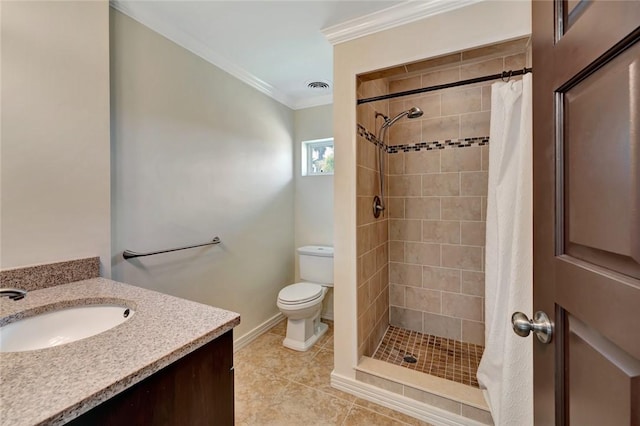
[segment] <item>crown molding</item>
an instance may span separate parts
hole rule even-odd
[[[293,103],[292,109],[296,110],[313,107],[331,104],[333,103],[333,94],[327,94],[329,95],[317,96],[309,98],[305,98]]]
[[[384,30],[392,28],[477,3],[484,0],[410,0],[403,3],[360,17],[332,26],[322,29],[321,32],[333,46],[334,45],[352,40]]]
[[[130,6],[137,2],[124,2],[117,0],[110,0],[109,3],[112,8],[124,14],[198,56],[266,95],[292,109],[306,108],[306,103],[310,106],[321,105],[325,103],[324,99],[318,101],[314,98],[297,101],[288,95],[216,53],[203,43],[199,41],[189,34],[172,25],[151,11]]]

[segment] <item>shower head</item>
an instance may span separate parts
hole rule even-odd
[[[412,107],[407,113],[407,117],[410,119],[421,117],[423,115],[423,111],[420,108],[416,107]]]
[[[410,119],[421,117],[423,115],[423,111],[417,107],[412,107],[412,108],[399,114],[395,118],[391,119],[386,118],[383,127],[389,127],[399,120],[405,116]]]

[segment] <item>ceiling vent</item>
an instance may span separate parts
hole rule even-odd
[[[311,89],[318,90],[325,90],[330,89],[330,85],[329,82],[325,81],[311,81],[307,82],[307,87]]]

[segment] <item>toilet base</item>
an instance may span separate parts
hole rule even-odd
[[[328,325],[320,321],[320,316],[318,315],[313,321],[309,320],[296,320],[288,319],[287,330],[287,335],[283,342],[283,346],[298,351],[306,351],[312,347],[328,330]],[[309,334],[304,332],[311,324],[313,327],[313,333],[305,339]]]

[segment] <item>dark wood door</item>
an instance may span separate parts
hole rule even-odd
[[[533,1],[534,257],[534,309],[546,312],[555,324],[553,341],[546,345],[534,340],[534,419],[536,424],[609,425],[640,425],[640,27],[640,1],[606,1],[544,0]]]

